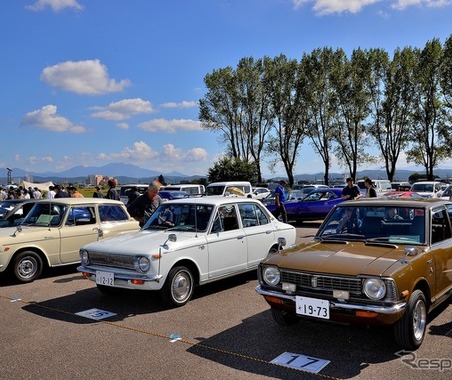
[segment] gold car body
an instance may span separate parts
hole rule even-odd
[[[319,319],[315,314],[300,313],[299,305],[303,305],[304,299],[322,302],[327,320],[354,323],[398,325],[398,334],[418,333],[416,340],[409,336],[402,345],[411,349],[419,347],[425,332],[425,315],[449,297],[452,293],[452,203],[444,200],[390,199],[368,199],[344,202],[334,208],[326,218],[312,242],[302,244],[297,247],[284,250],[262,261],[258,270],[260,284],[256,289],[270,305],[277,321],[293,321],[292,317]],[[339,232],[340,216],[344,217],[347,209],[352,209],[357,220],[354,231]],[[364,289],[364,284],[380,285],[385,296],[368,296]],[[388,220],[387,213],[392,208],[405,215],[396,220]],[[418,301],[420,318],[413,309],[413,293]],[[405,321],[407,312],[413,314],[411,322]],[[424,223],[415,226],[416,220]],[[410,324],[415,324],[414,331]]]

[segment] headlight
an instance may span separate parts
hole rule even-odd
[[[280,281],[280,272],[278,268],[272,266],[268,266],[263,269],[262,277],[265,282],[266,283],[271,286],[277,286]]]
[[[384,281],[380,279],[376,278],[369,278],[364,281],[363,286],[363,291],[367,297],[368,297],[373,300],[379,300],[385,297],[386,293],[386,285]]]
[[[90,264],[89,255],[88,251],[83,249],[82,248],[79,252],[81,260],[82,265],[88,265]]]
[[[150,259],[144,256],[140,256],[135,258],[134,265],[136,270],[143,273],[147,272],[150,268]]]

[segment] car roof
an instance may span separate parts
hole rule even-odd
[[[173,203],[174,204],[178,203],[191,204],[199,204],[201,205],[206,204],[210,205],[214,204],[215,205],[227,203],[253,203],[263,205],[259,200],[251,198],[245,197],[223,196],[210,196],[206,197],[197,197],[177,199],[167,201],[165,204]]]
[[[375,207],[382,206],[380,207],[390,206],[399,207],[403,206],[408,207],[421,207],[432,208],[439,205],[452,205],[452,202],[444,199],[438,198],[389,198],[384,197],[380,198],[363,198],[356,200],[352,200],[343,202],[337,205],[338,207],[357,206],[370,206]]]
[[[74,198],[70,197],[68,198],[56,198],[39,200],[35,203],[44,203],[63,204],[72,205],[95,204],[115,204],[124,206],[123,202],[115,200],[103,198],[92,198],[88,197],[80,198]]]

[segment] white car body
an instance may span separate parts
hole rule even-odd
[[[444,183],[437,181],[419,181],[414,183],[411,187],[411,191],[416,192],[422,196],[422,197],[429,198],[441,198],[444,189],[443,188]]]
[[[278,238],[284,238],[288,246],[295,245],[296,233],[294,226],[277,221],[259,200],[241,197],[206,197],[204,198],[188,198],[168,201],[161,205],[139,232],[86,245],[80,251],[82,265],[78,269],[86,277],[95,282],[101,291],[107,293],[117,288],[152,290],[162,290],[162,294],[167,302],[175,306],[182,306],[191,298],[194,286],[199,285],[256,269],[261,260],[280,248]],[[169,206],[173,215],[171,227],[159,225],[158,222]]]
[[[271,192],[268,188],[262,187],[257,187],[252,189],[252,197],[256,199],[262,199],[271,194]]]

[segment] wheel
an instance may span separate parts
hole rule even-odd
[[[299,321],[298,317],[292,314],[282,310],[277,309],[272,307],[271,309],[271,313],[272,317],[277,324],[281,326],[290,326],[298,323]]]
[[[13,265],[12,269],[14,277],[19,281],[23,283],[28,283],[33,281],[41,275],[43,269],[43,265],[41,257],[36,253],[32,251],[26,251],[19,254],[14,258]]]
[[[188,268],[180,266],[172,269],[169,273],[164,286],[162,290],[162,296],[165,302],[170,305],[179,307],[184,305],[191,299],[193,292],[194,283],[193,276],[191,272]]]
[[[423,292],[419,290],[415,290],[412,294],[408,302],[407,308],[404,315],[396,324],[394,328],[395,338],[398,344],[407,350],[414,350],[420,347],[423,341],[425,335],[427,323],[427,311],[426,300]]]

